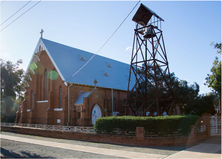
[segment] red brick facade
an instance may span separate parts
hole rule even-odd
[[[92,126],[92,111],[93,107],[97,104],[100,108],[102,117],[112,115],[112,111],[120,113],[117,115],[124,115],[124,109],[123,102],[126,97],[127,93],[126,91],[118,90],[113,90],[113,99],[114,103],[113,110],[111,105],[112,97],[112,89],[98,87],[75,84],[71,83],[65,84],[60,77],[58,71],[54,78],[49,75],[51,71],[57,71],[55,67],[49,57],[45,50],[38,53],[40,61],[36,62],[37,68],[32,75],[31,80],[26,88],[26,92],[25,94],[26,98],[21,107],[19,107],[18,116],[16,122],[23,123],[47,124],[52,125],[77,125]],[[83,103],[77,106],[75,104],[79,95],[84,92],[91,92],[87,97],[83,98]],[[69,97],[70,105],[68,105],[68,89],[70,95]],[[70,106],[70,113],[68,110],[68,106]],[[70,116],[69,120],[68,124],[68,116]],[[55,78],[57,74],[58,78]]]

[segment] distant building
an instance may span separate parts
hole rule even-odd
[[[32,57],[26,74],[30,73],[32,74],[30,80],[27,84],[25,95],[27,97],[19,108],[17,115],[16,122],[23,123],[43,124],[54,125],[73,125],[92,126],[99,117],[115,115],[124,115],[125,108],[124,103],[127,93],[129,71],[130,65],[107,58],[97,55],[88,63],[87,62],[94,54],[81,50],[41,38],[40,38]],[[85,66],[78,72],[77,72],[84,64]],[[128,113],[131,110],[127,110]]]

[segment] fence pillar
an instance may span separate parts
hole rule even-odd
[[[136,134],[137,140],[144,140],[144,127],[136,127]]]
[[[221,134],[221,113],[217,113],[217,119],[218,123],[216,124],[218,124],[217,127],[218,133]]]
[[[209,138],[211,135],[211,130],[210,119],[210,115],[206,113],[205,113],[202,115],[203,125],[206,125],[206,129],[207,135]]]

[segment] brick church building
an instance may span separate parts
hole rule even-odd
[[[16,122],[23,123],[43,124],[54,125],[71,125],[92,126],[99,117],[102,117],[114,115],[124,115],[125,109],[124,103],[127,96],[127,93],[130,65],[97,55],[81,50],[51,41],[46,39],[40,38],[38,42],[25,75],[31,74],[29,82],[24,79],[23,83],[26,84],[25,91],[25,99],[19,109],[17,115]]]

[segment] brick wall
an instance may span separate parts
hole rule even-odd
[[[59,138],[68,139],[79,140],[95,142],[107,143],[124,145],[139,146],[175,146],[184,145],[191,146],[197,142],[202,140],[206,138],[207,137],[207,133],[206,132],[198,133],[194,133],[194,132],[187,136],[182,136],[162,137],[149,137],[139,138],[139,139],[135,136],[115,135],[101,134],[97,134],[72,132],[68,132],[52,130],[47,130],[31,128],[11,127],[7,127],[1,126],[1,130],[3,131],[7,131],[31,135],[35,135],[47,137]]]

